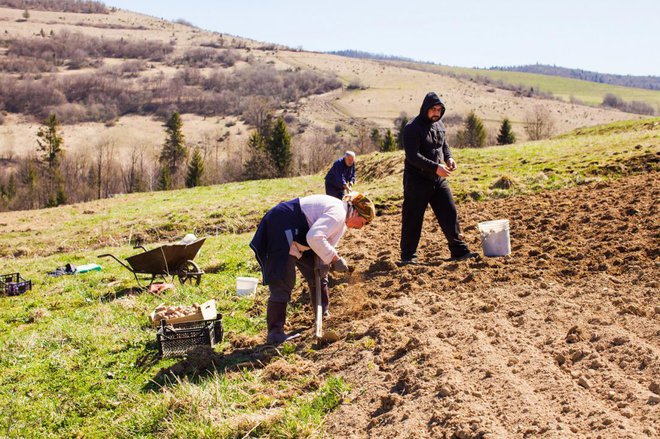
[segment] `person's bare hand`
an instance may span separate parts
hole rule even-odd
[[[452,171],[447,166],[443,164],[439,164],[436,170],[436,174],[441,177],[448,177],[451,173]]]

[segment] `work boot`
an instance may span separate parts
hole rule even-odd
[[[417,265],[419,264],[417,256],[415,254],[415,256],[403,258],[405,257],[400,258],[402,259],[397,263],[397,266],[402,267],[408,265]]]
[[[329,317],[329,290],[327,285],[321,285],[321,295],[322,313],[324,317]],[[312,307],[313,315],[316,316],[316,299],[315,288],[309,288],[310,296],[310,302]]]
[[[287,303],[273,302],[269,300],[267,306],[267,313],[266,317],[267,323],[267,343],[272,344],[280,344],[287,340],[290,337],[284,333],[284,327],[286,319],[286,315]]]
[[[480,255],[477,253],[468,251],[468,252],[458,256],[453,256],[449,259],[452,261],[460,261],[473,258],[476,258]]]

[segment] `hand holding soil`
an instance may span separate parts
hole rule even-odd
[[[447,177],[452,174],[452,170],[445,165],[443,164],[439,164],[436,170],[436,174],[441,177]]]

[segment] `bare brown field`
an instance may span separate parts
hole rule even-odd
[[[421,265],[397,268],[400,214],[382,216],[355,236],[348,236],[343,250],[357,266],[354,274],[332,280],[331,316],[324,324],[341,334],[341,341],[314,351],[313,327],[305,332],[299,351],[314,362],[322,373],[341,374],[354,388],[344,404],[326,420],[330,436],[345,438],[439,438],[611,437],[624,438],[657,437],[660,427],[658,412],[660,364],[660,310],[658,299],[658,201],[660,182],[656,173],[528,196],[461,205],[460,213],[471,248],[478,249],[477,222],[503,217],[511,220],[512,255],[451,263],[440,230],[428,213],[419,251]],[[310,326],[310,309],[304,306],[294,320],[293,327]]]

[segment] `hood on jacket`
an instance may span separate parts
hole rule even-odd
[[[425,97],[420,109],[420,115],[424,120],[429,121],[427,114],[429,109],[434,106],[439,104],[443,107],[441,112],[440,119],[444,116],[445,110],[445,104],[438,95],[434,92],[429,92]]]

